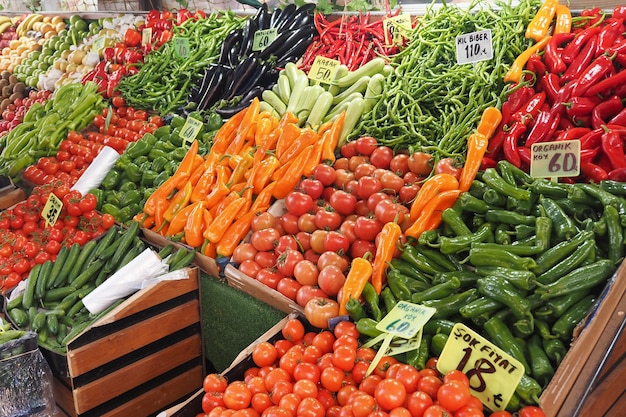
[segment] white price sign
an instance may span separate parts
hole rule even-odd
[[[531,145],[531,152],[530,175],[535,178],[575,177],[580,174],[580,140],[572,140],[568,141],[542,142]]]
[[[457,62],[459,65],[473,63],[486,60],[491,60],[493,57],[493,50],[491,30],[485,30],[456,36],[456,52]]]

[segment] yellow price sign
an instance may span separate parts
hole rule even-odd
[[[385,36],[385,43],[390,46],[394,45],[401,44],[404,36],[408,32],[412,29],[411,17],[407,14],[399,14],[399,15],[384,19],[383,21],[383,25]]]
[[[329,84],[334,80],[336,72],[341,63],[337,60],[332,59],[317,55],[315,59],[308,74],[308,79],[322,83]]]
[[[144,28],[142,31],[141,36],[142,34],[141,45],[145,46],[152,43],[152,28]]]
[[[183,143],[189,143],[193,142],[201,129],[203,125],[203,122],[196,119],[192,117],[188,117],[185,122],[182,128],[179,136],[183,139]]]
[[[487,407],[492,410],[504,410],[512,396],[525,371],[523,364],[465,325],[457,322],[452,330],[437,363],[437,369],[444,374],[453,370],[460,370],[469,378],[471,392]]]
[[[42,210],[41,215],[44,220],[45,220],[46,226],[54,226],[61,212],[63,205],[62,200],[58,198],[55,194],[51,192]]]

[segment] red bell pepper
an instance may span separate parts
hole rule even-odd
[[[141,35],[138,31],[133,28],[128,28],[125,33],[124,36],[124,44],[128,47],[135,47],[140,45],[141,41]]]

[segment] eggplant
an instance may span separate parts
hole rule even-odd
[[[283,68],[289,62],[297,62],[303,55],[313,40],[316,35],[313,33],[311,33],[305,37],[304,37],[299,40],[280,57],[277,60],[276,67]]]
[[[276,56],[276,51],[284,46],[284,45],[292,35],[298,32],[298,29],[294,30],[280,32],[269,45],[268,45],[261,51],[259,51],[258,55],[259,59],[264,60],[268,59],[272,55]]]
[[[316,27],[305,26],[287,33],[291,34],[278,47],[273,50],[272,54],[280,59],[299,41],[304,38],[309,39],[310,37],[309,43],[317,33]]]
[[[228,95],[230,96],[225,99],[229,100],[237,96],[244,95],[252,89],[257,86],[262,86],[261,81],[266,73],[271,68],[267,65],[261,64],[257,64],[257,67],[248,79],[235,90]]]
[[[258,29],[256,22],[249,18],[246,22],[243,32],[243,36],[238,54],[240,58],[244,58],[248,56],[252,49],[254,39],[254,35]]]
[[[272,11],[270,18],[269,24],[268,28],[272,28],[276,27],[278,21],[282,13],[282,9],[277,8]]]
[[[277,27],[280,33],[281,27],[286,23],[290,21],[296,13],[297,7],[294,3],[290,3],[283,8],[278,19],[276,21],[272,28]]]
[[[218,66],[212,72],[212,76],[205,90],[203,91],[201,100],[198,104],[198,110],[204,110],[210,107],[216,100],[216,98],[219,98],[218,94],[221,93],[223,87],[225,83],[226,78],[226,74],[229,68],[225,66]]]
[[[242,29],[237,29],[229,34],[225,39],[222,45],[219,56],[218,61],[219,64],[226,65],[230,63],[229,61],[232,48],[240,43],[243,37],[243,33]]]
[[[270,28],[270,16],[268,12],[268,8],[267,3],[263,3],[261,7],[257,11],[257,12],[253,18],[257,26],[258,30],[265,30]]]
[[[235,105],[230,107],[226,107],[213,110],[224,119],[227,119],[233,116],[239,112],[250,106],[251,103],[256,96],[256,98],[260,97],[265,88],[261,86],[257,86],[248,91],[248,93],[241,97],[240,101]]]
[[[285,30],[289,30],[296,29],[303,26],[313,26],[314,20],[313,14],[302,13],[295,16],[291,21],[285,28]]]
[[[246,84],[247,80],[252,76],[259,66],[259,61],[255,55],[251,55],[246,58],[237,65],[232,72],[232,79],[227,88],[225,98],[232,94],[234,96],[236,91]]]

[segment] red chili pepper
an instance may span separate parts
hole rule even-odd
[[[596,26],[597,23],[601,22],[604,17],[604,12],[600,7],[596,7],[592,9],[586,9],[582,11],[580,15],[587,18],[586,22],[584,27],[588,28],[589,27]]]
[[[580,167],[582,174],[590,180],[597,183],[604,180],[608,179],[608,175],[607,171],[598,165],[590,162],[581,162]]]
[[[608,173],[607,179],[615,181],[624,182],[626,182],[626,168],[618,168],[610,171]]]
[[[570,129],[562,131],[557,137],[555,141],[562,141],[579,139],[592,130],[586,127],[575,127]]]
[[[526,146],[521,146],[518,148],[518,152],[521,162],[526,166],[530,166],[531,162],[532,153],[530,148]]]
[[[179,26],[183,24],[184,22],[192,17],[192,15],[189,10],[185,9],[186,8],[182,8],[177,11],[176,20],[176,25]]]
[[[603,55],[598,57],[583,71],[578,79],[574,81],[574,86],[571,92],[571,96],[578,96],[583,95],[588,89],[605,76],[613,71],[614,71],[613,62],[609,57]]]
[[[540,55],[534,52],[529,58],[526,65],[526,70],[529,74],[525,74],[525,80],[530,82],[535,78],[539,77],[546,73],[547,69],[546,65]]]
[[[626,18],[626,6],[617,6],[613,9],[612,16],[614,18],[622,19]]]
[[[480,169],[483,170],[487,169],[488,168],[495,168],[497,164],[496,160],[492,158],[485,156],[482,159],[482,161]]]
[[[600,102],[600,98],[595,96],[591,97],[584,97],[575,97],[571,98],[569,102],[565,103],[566,111],[567,115],[571,117],[574,116],[583,116],[591,114],[593,110]]]
[[[617,39],[621,37],[625,29],[623,23],[623,19],[616,19],[610,18],[601,30],[598,36],[599,40],[598,49],[595,54],[599,55],[602,54],[614,44]]]
[[[588,67],[595,56],[595,52],[597,48],[598,40],[597,36],[593,35],[584,45],[578,54],[573,58],[568,67],[561,77],[561,82],[564,83],[577,79],[584,70]]]
[[[515,122],[511,128],[505,135],[503,145],[503,150],[505,158],[511,163],[517,167],[521,167],[521,161],[520,156],[518,150],[518,144],[522,136],[527,130],[527,126],[522,122]]]
[[[609,118],[611,118],[620,112],[624,108],[619,96],[614,95],[602,102],[596,105],[592,112],[592,128],[597,129],[603,125],[607,124]]]
[[[608,121],[608,124],[619,125],[626,126],[626,108],[624,108],[618,113],[614,116]]]
[[[560,33],[552,36],[552,37],[544,49],[544,58],[548,71],[552,73],[560,73],[565,71],[567,67],[561,56],[563,50],[559,48],[561,44],[571,41],[574,37],[574,34],[568,33]]]
[[[569,130],[578,127],[578,126],[573,123],[568,117],[561,117],[559,122],[558,131],[565,130]]]
[[[558,93],[561,87],[560,84],[560,78],[557,74],[553,73],[547,73],[539,79],[539,90],[546,92],[547,99],[550,103],[554,103],[558,97]]]
[[[521,109],[531,98],[535,93],[534,88],[527,86],[522,86],[517,88],[509,94],[506,102],[508,103],[510,112],[514,113]]]
[[[546,93],[542,91],[535,94],[518,110],[514,112],[511,119],[522,123],[527,123],[529,119],[533,119],[536,117],[546,100]]]
[[[600,81],[591,87],[585,92],[585,96],[593,96],[607,92],[613,89],[626,83],[626,70],[623,69],[614,75],[606,78]]]
[[[599,147],[601,143],[602,134],[605,132],[604,129],[595,129],[580,137],[580,141],[581,149],[589,149]]]
[[[622,38],[617,40],[616,41],[613,45],[606,50],[607,55],[611,56],[615,54],[622,54],[626,53],[626,39]]]
[[[608,130],[602,135],[601,144],[603,153],[609,160],[612,169],[626,168],[626,156],[624,153],[624,143],[619,133],[612,130]]]
[[[561,117],[558,112],[551,112],[548,106],[546,105],[544,110],[541,111],[538,116],[536,121],[526,139],[525,145],[529,147],[536,143],[550,140],[558,127]]]
[[[614,60],[616,62],[623,68],[626,67],[626,53],[623,53],[615,55]],[[612,54],[611,56],[613,56]]]
[[[580,161],[583,162],[592,162],[598,154],[598,150],[594,148],[595,149],[585,149],[580,151]]]
[[[561,56],[566,64],[570,64],[577,57],[584,46],[585,45],[600,32],[600,28],[598,26],[594,26],[577,33],[571,42],[567,44],[564,48]]]

